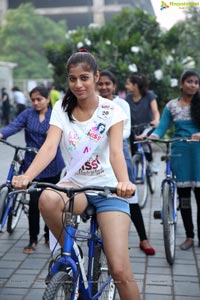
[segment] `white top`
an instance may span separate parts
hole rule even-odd
[[[21,104],[26,105],[26,99],[24,94],[22,93],[24,92],[18,91],[14,91],[13,93],[14,99],[17,104]]]
[[[126,122],[124,123],[123,134],[123,139],[125,139],[129,138],[131,131],[131,122],[130,107],[128,103],[123,99],[118,96],[114,96],[116,97],[112,100],[121,107],[127,116],[128,118]]]
[[[71,160],[76,149],[78,144],[83,136],[85,136],[85,132],[88,128],[92,128],[99,125],[94,123],[97,119],[96,115],[99,107],[113,106],[113,112],[111,116],[110,126],[111,126],[121,121],[127,121],[127,116],[120,107],[111,101],[100,96],[99,96],[99,104],[93,115],[89,120],[82,122],[75,120],[74,122],[70,122],[67,113],[63,111],[62,106],[62,99],[56,102],[53,108],[51,117],[50,124],[59,127],[63,132],[62,138],[63,150],[63,155],[66,163],[66,167],[68,168]],[[97,146],[90,158],[84,164],[70,179],[70,181],[80,186],[91,185],[102,185],[117,186],[117,180],[112,169],[109,158],[109,139],[108,134],[105,134],[101,141]],[[103,124],[103,118],[102,121]]]

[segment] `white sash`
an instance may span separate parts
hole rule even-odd
[[[101,103],[97,110],[96,116],[95,117],[93,121],[93,125],[90,124],[89,128],[86,129],[75,151],[69,166],[68,169],[66,176],[65,176],[59,181],[62,182],[67,182],[83,165],[91,156],[94,151],[102,140],[105,135],[109,129],[110,128],[111,120],[111,115],[113,111],[114,108],[111,102],[111,105],[107,103]]]

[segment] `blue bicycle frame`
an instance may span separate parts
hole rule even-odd
[[[143,184],[145,179],[146,173],[146,160],[144,150],[142,144],[143,143],[138,142],[136,143],[137,147],[137,150],[135,155],[140,155],[141,159],[142,167],[141,173],[140,176],[141,174],[141,179],[140,179]],[[134,175],[136,184],[137,183],[137,179],[138,171],[137,169],[134,169]],[[137,168],[137,165],[134,166]]]
[[[86,211],[86,220],[90,219],[90,231],[80,231],[76,228],[73,215],[73,206],[74,196],[77,191],[86,191],[90,190],[103,191],[105,197],[108,192],[116,193],[116,188],[96,187],[87,187],[78,189],[74,188],[68,188],[67,194],[69,198],[69,212],[65,212],[63,219],[64,223],[64,243],[61,255],[54,259],[52,264],[50,264],[49,273],[51,279],[58,273],[62,271],[69,275],[70,284],[72,284],[72,290],[70,290],[70,299],[73,300],[77,299],[79,293],[83,298],[89,300],[96,299],[105,291],[105,287],[111,283],[112,279],[111,275],[107,271],[105,280],[100,287],[99,287],[94,291],[93,281],[94,279],[94,273],[93,272],[95,251],[99,245],[103,251],[103,242],[99,234],[98,228],[98,224],[96,219],[96,215],[93,209],[88,212],[88,208]],[[87,274],[86,272],[83,263],[81,250],[75,240],[79,238],[87,241],[88,245],[88,259]],[[33,183],[36,185],[26,190],[11,192],[13,194],[23,192],[29,192],[37,190],[41,188],[51,187],[57,190],[64,191],[63,189],[67,190],[67,186],[66,188],[47,183],[38,183]],[[97,283],[98,279],[97,277],[94,282]]]
[[[161,185],[161,192],[162,194],[164,190],[164,186],[167,184],[169,185],[172,191],[173,198],[172,199],[173,217],[173,222],[176,223],[177,219],[177,189],[175,180],[173,178],[171,168],[171,164],[169,154],[169,149],[167,149],[167,153],[166,156],[161,157],[161,160],[165,160],[166,162],[165,175],[166,177],[162,180]],[[161,219],[163,219],[163,204],[162,206],[161,215]],[[168,145],[167,146],[168,148]]]
[[[20,150],[25,151],[31,151],[36,153],[38,149],[31,147],[23,147],[14,145],[10,143],[5,140],[0,140],[0,144],[1,143],[5,144],[15,149],[13,159],[10,165],[10,166],[7,178],[5,183],[3,183],[0,187],[1,196],[0,201],[1,201],[0,206],[0,232],[3,229],[8,219],[7,232],[12,233],[17,224],[21,214],[22,209],[24,208],[24,204],[19,201],[16,207],[14,207],[14,211],[12,213],[14,217],[16,215],[14,224],[10,217],[9,216],[10,213],[12,208],[13,208],[15,199],[16,199],[16,195],[9,195],[9,194],[13,189],[11,183],[13,176],[22,174],[23,170],[23,164],[24,160],[19,158],[19,152]]]

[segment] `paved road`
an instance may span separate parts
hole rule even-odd
[[[129,241],[130,253],[132,268],[139,286],[141,294],[141,300],[200,300],[200,247],[197,246],[197,240],[195,240],[195,247],[187,251],[181,251],[178,246],[185,238],[181,219],[179,214],[177,230],[177,247],[175,264],[171,267],[166,261],[163,244],[162,227],[159,220],[154,220],[152,216],[154,210],[159,209],[159,184],[163,174],[163,168],[162,163],[158,161],[159,174],[157,177],[157,192],[143,210],[143,215],[149,238],[156,251],[156,255],[148,258],[138,247],[139,242],[137,234],[132,224],[130,228]],[[0,233],[0,300],[40,300],[45,289],[44,279],[47,273],[48,262],[50,255],[48,248],[44,244],[43,235],[43,223],[41,219],[41,232],[39,240],[39,244],[35,253],[31,255],[27,255],[22,253],[24,246],[28,244],[28,235],[27,218],[24,214],[15,232],[11,236],[6,232]],[[12,152],[7,146],[0,145],[0,182],[3,182],[5,178]],[[23,142],[23,135],[21,133],[8,140],[21,145]],[[196,208],[194,204],[194,216],[196,218]]]

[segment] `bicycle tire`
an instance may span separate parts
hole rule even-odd
[[[163,234],[165,251],[167,262],[171,265],[173,264],[175,259],[176,241],[176,222],[174,222],[173,213],[173,192],[171,187],[168,183],[164,185],[163,190],[162,196],[163,198],[163,213],[162,211],[163,217]]]
[[[147,168],[147,172],[146,170],[147,177],[147,181],[150,193],[153,194],[155,193],[156,187],[156,177],[155,173],[151,172],[151,171],[148,165]]]
[[[138,201],[138,203],[141,209],[145,207],[148,199],[148,186],[147,177],[146,175],[142,180],[143,166],[141,155],[135,154],[132,158],[133,167],[134,171],[135,183],[137,187]]]
[[[9,190],[7,186],[4,186],[0,191],[0,224],[2,221],[2,219],[5,209],[8,196]]]
[[[51,279],[48,284],[43,295],[42,300],[70,300],[73,292],[74,288],[73,278],[69,276],[66,272],[61,271],[57,273],[51,278]]]
[[[11,207],[8,215],[7,226],[7,232],[10,234],[12,234],[14,231],[20,219],[22,212],[23,208],[22,199],[24,196],[23,194],[19,194],[15,196],[14,197],[12,207]]]
[[[94,255],[93,267],[92,280],[92,295],[94,296],[97,292],[101,290],[102,286],[106,281],[108,279],[109,273],[106,257],[102,248],[101,245],[97,244],[96,246],[95,244]],[[116,296],[116,287],[112,278],[111,280],[108,284],[104,289],[102,293],[99,297],[99,299],[104,300],[114,300]]]

